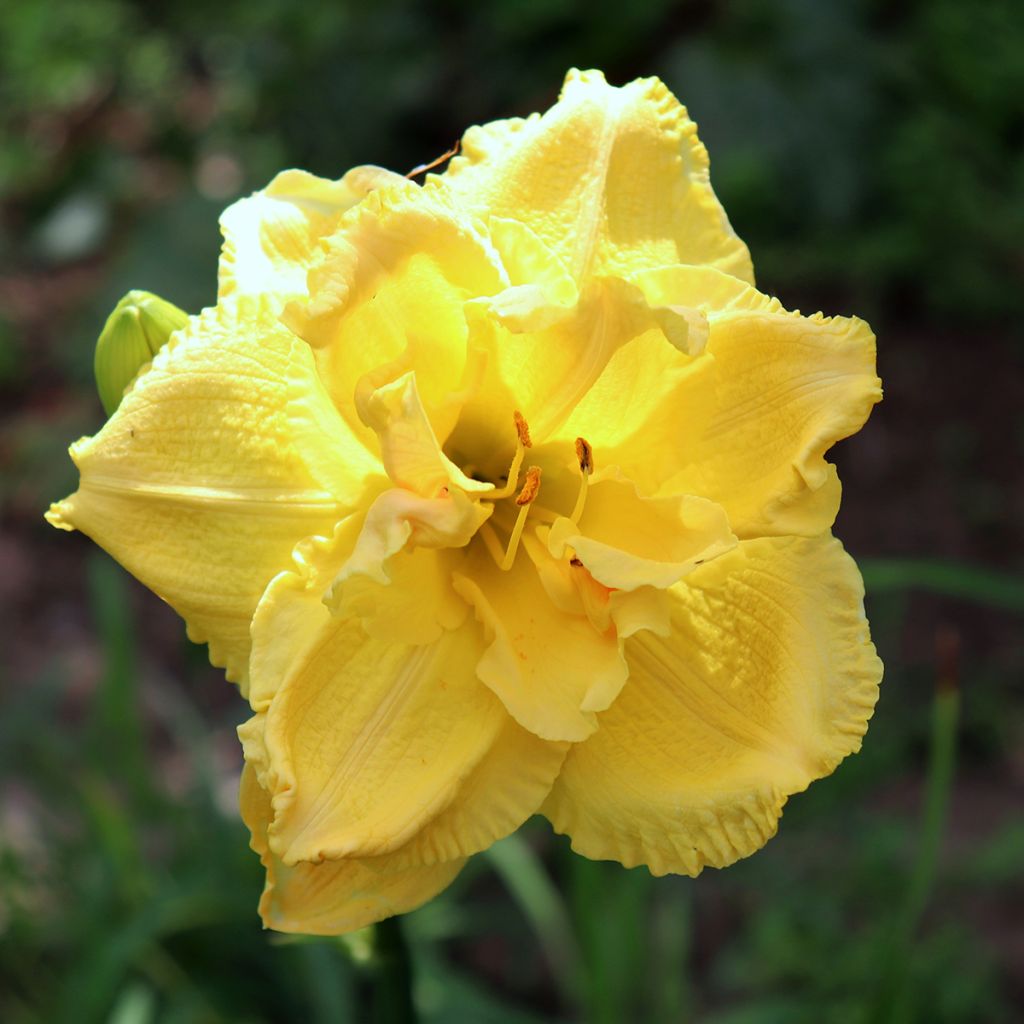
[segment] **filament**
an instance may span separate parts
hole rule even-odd
[[[519,507],[519,512],[504,556],[499,566],[502,570],[507,571],[512,567],[529,512],[532,503],[539,492],[540,486],[541,471],[539,467],[533,466],[527,470],[525,482],[521,492],[516,499],[516,503]]]

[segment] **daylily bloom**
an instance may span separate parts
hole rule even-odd
[[[56,527],[82,530],[174,607],[250,702],[254,716],[239,730],[245,754],[240,806],[268,875],[260,912],[270,928],[338,934],[419,905],[449,884],[466,861],[540,811],[585,856],[689,875],[752,854],[774,834],[784,802],[861,746],[882,670],[869,638],[859,571],[831,534],[841,486],[824,452],[862,426],[880,394],[871,330],[859,319],[804,317],[754,289],[751,261],[711,190],[707,155],[685,110],[656,78],[613,89],[598,72],[570,73],[559,101],[548,113],[471,128],[445,171],[419,184],[379,168],[358,167],[335,182],[290,170],[225,212],[217,305],[192,318],[141,371],[101,432],[72,446],[81,488],[47,515]]]

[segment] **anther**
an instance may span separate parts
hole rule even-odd
[[[542,471],[539,467],[533,466],[527,470],[526,479],[520,493],[516,499],[517,506],[526,506],[533,502],[539,492],[541,475]]]
[[[533,447],[527,422],[521,413],[517,409],[513,413],[513,419],[519,443],[525,448]]]
[[[532,466],[527,471],[524,485],[516,500],[519,511],[504,557],[500,565],[501,569],[506,571],[512,568],[530,507],[540,490],[541,471],[540,467]]]
[[[515,493],[518,486],[519,476],[526,449],[532,446],[528,425],[525,419],[519,411],[515,410],[513,414],[513,421],[517,437],[517,442],[514,456],[508,472],[505,486],[480,496],[489,500],[500,500],[510,496]]]
[[[581,472],[586,475],[590,475],[593,471],[593,451],[591,446],[583,437],[577,437],[575,441],[575,451]]]
[[[570,520],[577,525],[584,509],[588,488],[589,478],[593,471],[594,467],[593,451],[591,445],[583,437],[577,437],[575,441],[575,451],[581,474],[580,487]]]

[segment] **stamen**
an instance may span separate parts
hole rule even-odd
[[[540,481],[542,472],[540,468],[536,466],[532,466],[527,471],[526,479],[523,487],[516,499],[516,506],[526,506],[532,503],[539,492],[540,486]]]
[[[541,468],[533,466],[527,470],[525,483],[516,500],[519,511],[504,557],[500,565],[501,569],[507,571],[512,568],[531,505],[540,491]]]
[[[518,489],[519,474],[525,455],[526,448],[532,447],[528,424],[520,412],[516,410],[513,414],[513,420],[517,436],[517,446],[508,473],[505,486],[499,489],[481,495],[481,499],[492,500],[500,500],[511,496]]]
[[[577,437],[575,441],[575,450],[581,472],[589,476],[593,471],[593,451],[591,445],[583,437]]]
[[[581,473],[580,489],[570,518],[573,523],[577,525],[584,509],[588,488],[589,478],[594,468],[593,451],[591,445],[583,437],[577,437],[575,443],[575,450]]]
[[[532,441],[530,436],[529,427],[526,420],[518,410],[514,410],[513,414],[513,418],[518,440],[526,449],[532,447]]]
[[[502,549],[497,536],[493,528],[490,523],[484,523],[479,529],[478,534],[483,540],[486,548],[496,564],[501,568],[504,560],[505,553]]]

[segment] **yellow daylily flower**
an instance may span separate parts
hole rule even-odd
[[[81,487],[47,514],[54,526],[85,532],[174,607],[250,702],[254,714],[239,731],[246,760],[240,804],[268,877],[260,911],[269,928],[323,934],[342,933],[417,906],[451,883],[465,861],[540,811],[583,855],[688,875],[750,855],[774,833],[784,802],[861,746],[882,671],[870,642],[858,569],[831,535],[840,485],[825,451],[860,428],[880,395],[872,333],[861,320],[795,314],[755,289],[749,256],[712,192],[706,153],[685,110],[656,78],[613,88],[594,71],[570,73],[559,101],[548,113],[471,128],[445,171],[418,184],[377,168],[356,168],[334,183],[292,170],[224,213],[218,304],[188,321],[138,375],[101,432],[72,446]]]

